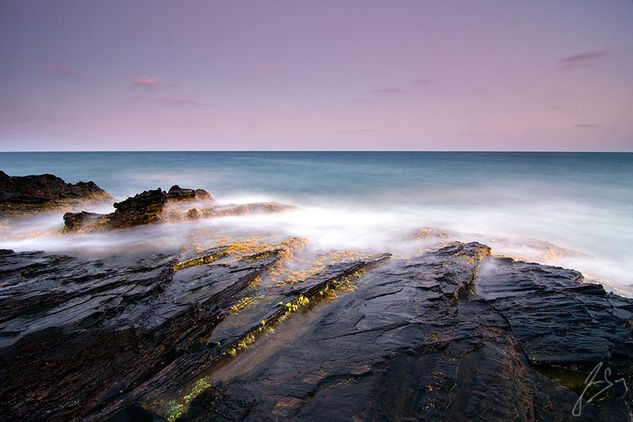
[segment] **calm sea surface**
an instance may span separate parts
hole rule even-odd
[[[156,187],[167,189],[173,184],[208,189],[220,203],[275,201],[299,206],[296,211],[285,214],[222,219],[206,223],[219,230],[231,226],[307,237],[315,250],[352,249],[403,251],[431,242],[428,238],[415,238],[414,233],[422,227],[431,227],[444,240],[478,240],[491,245],[496,253],[574,268],[618,291],[633,296],[633,154],[569,153],[373,152],[100,152],[96,153],[0,153],[0,169],[11,175],[54,173],[69,182],[92,180],[119,199]],[[0,234],[0,248],[57,250],[81,243],[78,237],[51,234],[51,230],[62,226],[60,215],[47,219],[34,220],[27,224],[4,225]],[[85,237],[83,245],[112,242],[112,235]],[[152,242],[152,232],[138,234],[137,242]],[[190,226],[170,227],[172,238],[176,230],[192,230]]]

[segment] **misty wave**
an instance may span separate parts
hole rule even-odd
[[[195,243],[206,246],[231,238],[257,237],[275,239],[296,236],[308,239],[307,254],[347,249],[371,252],[387,252],[408,256],[450,241],[478,241],[491,246],[495,254],[575,269],[613,290],[633,297],[633,184],[633,154],[449,153],[282,153],[218,153],[206,152],[140,153],[17,153],[0,155],[0,168],[11,174],[55,173],[69,182],[92,180],[120,200],[147,189],[168,188],[173,185],[206,189],[212,193],[220,205],[273,202],[297,207],[284,212],[220,217],[107,232],[69,235],[60,233],[63,224],[60,212],[0,222],[0,247],[18,250],[43,250],[54,253],[91,254],[101,255],[160,249],[176,251]],[[106,213],[112,211],[111,207],[85,210]]]
[[[582,235],[572,232],[565,232],[565,223],[572,226],[578,222],[569,222],[567,211],[563,208],[557,216],[552,209],[539,210],[551,225],[558,227],[560,232],[547,232],[536,223],[540,218],[529,208],[516,207],[511,210],[438,207],[365,207],[331,204],[324,206],[294,204],[297,208],[279,213],[221,217],[174,223],[166,223],[115,231],[75,234],[63,234],[62,214],[55,213],[15,219],[0,226],[0,247],[18,251],[43,250],[50,252],[92,257],[157,251],[176,252],[195,244],[203,248],[210,248],[222,241],[255,237],[276,241],[289,237],[301,237],[308,241],[306,253],[316,254],[347,249],[370,253],[390,252],[401,257],[409,257],[428,249],[456,241],[476,241],[492,246],[494,254],[523,260],[577,269],[589,279],[602,283],[610,290],[633,297],[633,288],[629,286],[632,260],[617,256],[607,248],[587,248]],[[259,195],[234,195],[219,204],[233,204],[274,201],[287,198]],[[511,220],[506,219],[508,212],[513,216]],[[103,207],[99,212],[109,212]],[[576,218],[584,218],[581,212]]]

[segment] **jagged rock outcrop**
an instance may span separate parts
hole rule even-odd
[[[159,220],[167,199],[167,194],[159,188],[154,190],[145,191],[123,201],[114,204],[115,211],[111,216],[111,222],[112,228],[120,228],[153,223]]]
[[[110,219],[103,214],[82,211],[77,213],[69,212],[64,214],[63,217],[65,228],[69,231],[75,231],[88,228],[95,230],[109,225]]]
[[[219,246],[196,255],[180,256],[170,254],[89,260],[35,253],[0,252],[0,410],[10,420],[165,420],[196,421],[221,420],[569,420],[581,404],[579,420],[629,421],[632,397],[619,382],[591,402],[587,401],[605,385],[592,385],[583,396],[587,375],[602,362],[598,378],[631,380],[633,376],[633,342],[631,335],[633,300],[605,293],[601,286],[583,282],[581,274],[571,270],[491,257],[489,247],[476,243],[457,243],[427,252],[415,258],[391,260],[389,254],[359,257],[325,266],[300,281],[262,283],[261,278],[276,272],[293,243],[285,242],[245,253],[243,246]]]
[[[100,214],[83,211],[78,213],[66,213],[63,217],[66,231],[116,229],[123,228],[154,223],[160,220],[167,198],[167,194],[159,188],[155,190],[145,191],[123,201],[114,204],[115,212],[107,214]]]
[[[181,188],[177,185],[173,185],[167,193],[167,199],[171,201],[181,201],[204,200],[213,200],[212,194],[203,189],[197,189]]]
[[[120,202],[114,204],[115,212],[107,214],[100,214],[83,211],[66,213],[63,217],[66,231],[89,231],[128,228],[134,226],[151,224],[163,221],[172,221],[194,220],[200,218],[221,217],[243,215],[255,213],[271,213],[284,211],[294,207],[270,202],[233,205],[218,205],[187,209],[179,204],[195,200],[200,201],[213,201],[213,197],[206,191],[202,189],[185,189],[175,185],[167,193],[160,188],[143,192]]]
[[[114,198],[91,181],[71,184],[56,176],[49,174],[25,176],[9,176],[0,170],[0,215],[13,215],[26,214],[48,209],[67,208],[75,207],[87,202],[96,202],[109,201]]]

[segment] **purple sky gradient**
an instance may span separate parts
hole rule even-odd
[[[0,150],[544,150],[633,151],[633,2],[628,0],[432,1],[411,0],[271,1],[106,1],[0,0]]]

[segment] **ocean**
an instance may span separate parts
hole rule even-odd
[[[633,154],[617,153],[419,152],[21,152],[0,154],[0,169],[13,176],[52,173],[71,183],[91,180],[120,200],[145,190],[173,186],[203,188],[211,192],[219,204],[271,201],[297,206],[294,210],[281,213],[228,217],[142,228],[121,232],[68,235],[59,233],[63,223],[60,212],[1,223],[0,229],[0,248],[73,253],[114,254],[130,248],[180,247],[205,232],[230,236],[268,235],[276,237],[298,236],[307,239],[310,252],[317,253],[350,249],[366,252],[391,252],[397,255],[411,255],[438,244],[454,241],[479,241],[492,247],[495,254],[575,269],[612,290],[627,296],[633,295]],[[86,211],[109,212],[110,206]]]

